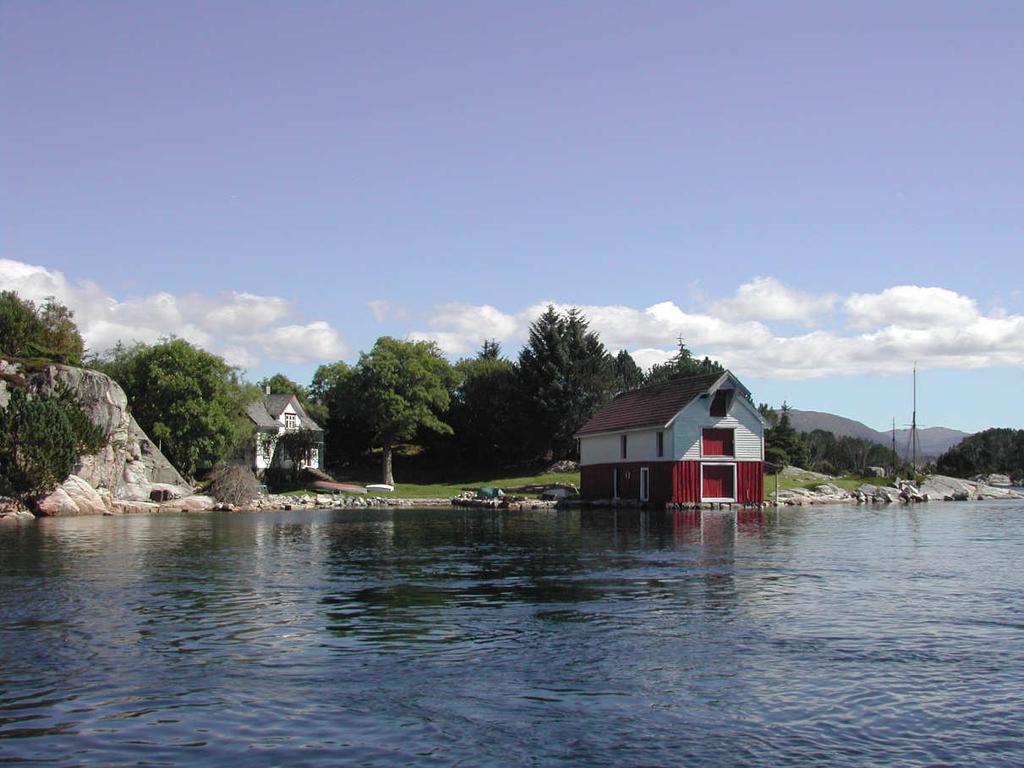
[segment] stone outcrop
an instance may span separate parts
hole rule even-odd
[[[15,524],[22,521],[33,520],[35,517],[21,502],[15,499],[7,497],[0,497],[0,525],[11,524]]]
[[[799,488],[780,490],[778,494],[778,505],[793,506],[832,504],[907,504],[931,501],[957,501],[999,499],[1023,499],[1024,495],[1018,491],[968,480],[938,475],[930,475],[918,487],[906,480],[897,480],[895,486],[863,484],[854,491],[848,491],[833,484],[825,483],[810,489]]]
[[[992,474],[975,476],[974,482],[1001,488],[1008,488],[1013,484],[1009,476],[1005,474],[995,473]]]
[[[0,404],[3,408],[9,400],[9,389],[16,379],[31,391],[44,397],[65,386],[77,394],[90,420],[101,428],[107,444],[97,453],[80,457],[73,473],[49,495],[36,503],[36,513],[42,515],[118,514],[125,511],[125,503],[148,503],[154,497],[171,500],[169,508],[180,508],[184,499],[192,496],[192,488],[142,430],[128,411],[127,396],[118,384],[100,372],[63,365],[51,365],[27,373],[7,361],[0,362]],[[196,501],[195,506],[212,507],[212,502]],[[148,507],[133,507],[137,512]]]
[[[928,495],[930,500],[973,500],[996,499],[1024,499],[1024,494],[1011,488],[985,483],[938,475],[931,475],[921,484],[920,491]]]

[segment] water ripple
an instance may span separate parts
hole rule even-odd
[[[631,513],[515,514],[437,510],[290,513],[49,520],[0,532],[0,763],[78,765],[653,765],[1019,765],[1024,763],[1024,607],[1019,598],[1024,579],[1015,565],[1024,546],[1024,505],[996,504],[932,505],[926,511],[841,509],[730,517]]]

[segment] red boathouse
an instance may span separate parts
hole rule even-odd
[[[764,421],[750,399],[750,393],[728,370],[724,373],[686,377],[622,393],[598,412],[575,434],[580,441],[581,493],[585,499],[631,499],[658,505],[668,504],[725,503],[752,504],[763,502]]]

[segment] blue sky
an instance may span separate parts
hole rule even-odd
[[[381,334],[435,339],[454,359],[495,336],[514,354],[543,304],[584,307],[609,347],[625,347],[648,365],[670,354],[677,336],[736,370],[761,401],[836,412],[881,428],[910,418],[910,368],[919,361],[921,421],[972,430],[998,425],[1023,427],[1024,299],[1020,286],[1024,224],[1023,5],[1017,2],[775,3],[106,2],[0,4],[0,283],[30,296],[56,295],[74,308],[91,347],[175,333],[223,354],[256,377],[279,370],[306,382],[319,361],[353,360]]]

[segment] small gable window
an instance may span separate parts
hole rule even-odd
[[[623,434],[620,438],[620,457],[624,460],[627,456],[627,435]]]
[[[284,413],[285,429],[290,431],[298,429],[298,419],[296,414],[292,413]]]
[[[710,408],[710,415],[714,417],[723,417],[727,415],[732,393],[731,390],[721,389],[715,392]]]

